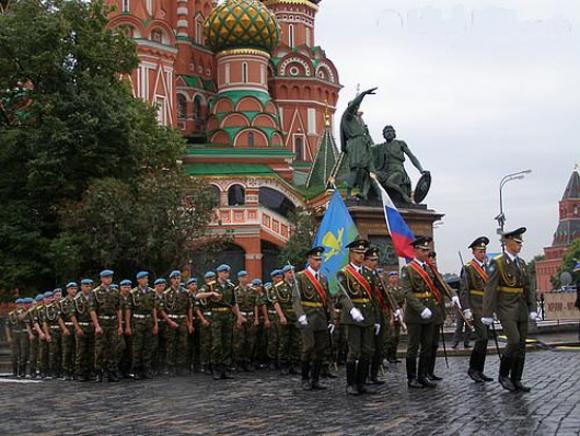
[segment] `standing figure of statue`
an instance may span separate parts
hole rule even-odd
[[[372,150],[373,142],[367,127],[362,118],[362,113],[360,107],[362,101],[366,95],[374,95],[377,88],[373,88],[359,94],[356,98],[349,103],[347,108],[342,116],[340,128],[341,142],[341,151],[346,154],[348,161],[350,172],[347,181],[347,198],[351,198],[351,193],[353,188],[357,188],[359,192],[358,197],[363,200],[367,199],[371,184],[370,173],[374,171],[374,164]]]
[[[397,204],[401,205],[408,204],[413,204],[412,195],[411,181],[404,167],[405,155],[407,155],[412,163],[420,173],[424,175],[430,173],[423,169],[419,161],[413,154],[405,142],[397,139],[395,130],[392,126],[388,125],[383,130],[383,135],[386,142],[373,147],[374,162],[376,169],[376,174],[378,179],[381,184],[387,191],[392,200]]]

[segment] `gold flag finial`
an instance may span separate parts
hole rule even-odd
[[[330,118],[329,109],[328,100],[326,97],[325,102],[325,126],[328,127],[330,126]]]

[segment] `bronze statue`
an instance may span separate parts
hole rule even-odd
[[[384,187],[395,204],[400,205],[407,205],[415,203],[419,203],[425,198],[430,185],[430,176],[429,172],[423,169],[418,159],[414,156],[405,142],[397,139],[395,130],[392,126],[388,125],[383,129],[383,135],[386,142],[372,147],[377,178],[383,187]],[[412,163],[423,176],[418,185],[413,199],[412,197],[411,181],[404,167],[405,155],[407,155]]]
[[[370,173],[374,171],[373,153],[371,149],[373,142],[367,127],[362,118],[362,112],[360,112],[360,106],[363,100],[366,95],[374,95],[377,88],[373,88],[359,94],[355,99],[350,102],[341,119],[340,131],[341,139],[341,151],[346,154],[348,159],[349,175],[347,179],[347,198],[351,197],[352,188],[358,188],[359,192],[358,195],[359,199],[366,200],[371,186]]]

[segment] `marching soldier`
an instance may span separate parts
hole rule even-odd
[[[302,357],[301,380],[303,390],[320,390],[327,389],[319,381],[323,360],[329,344],[329,336],[334,332],[335,326],[332,322],[331,316],[333,308],[326,277],[320,271],[324,247],[313,247],[307,254],[307,267],[296,276],[297,287],[293,300],[294,312],[302,331]]]
[[[368,270],[363,267],[365,253],[369,247],[369,241],[358,239],[347,245],[349,249],[349,263],[338,272],[337,277],[341,289],[340,294],[340,304],[344,308],[341,321],[346,327],[347,331],[348,352],[347,359],[347,394],[354,395],[373,393],[364,386],[365,380],[369,371],[370,362],[374,352],[374,337],[380,333],[381,327],[379,320],[378,306],[374,300],[372,285],[373,279]]]
[[[299,337],[300,333],[296,324],[297,320],[296,314],[293,307],[294,305],[295,293],[284,279],[284,271],[278,269],[271,272],[273,283],[271,294],[272,302],[277,315],[278,343],[278,357],[282,375],[296,374],[296,368],[300,360]]]
[[[62,336],[62,367],[64,374],[64,380],[73,380],[74,372],[75,353],[76,345],[72,319],[75,311],[74,303],[74,299],[78,290],[78,286],[76,282],[69,282],[66,286],[67,295],[59,301],[60,307],[60,315],[59,324],[61,328]]]
[[[213,289],[216,285],[216,274],[212,271],[207,271],[204,276],[204,284],[196,296],[197,304],[196,313],[201,322],[200,337],[200,351],[201,371],[206,374],[211,375],[213,370],[211,354],[212,345],[211,328],[211,324],[213,320],[212,313],[208,304],[207,298],[203,298],[199,297],[204,293],[213,292]]]
[[[249,278],[247,271],[242,270],[238,272],[238,284],[234,289],[236,300],[238,304],[241,315],[247,319],[247,322],[242,325],[240,329],[234,329],[233,333],[234,347],[234,353],[237,369],[247,372],[252,371],[257,323],[256,294],[252,286],[248,286]]]
[[[411,244],[414,248],[414,259],[401,269],[401,287],[405,295],[407,305],[404,320],[407,325],[408,337],[406,365],[408,384],[409,388],[436,387],[427,377],[433,350],[434,321],[441,316],[439,303],[442,299],[442,291],[435,280],[434,274],[427,264],[432,238],[418,235]],[[417,357],[419,353],[419,366],[417,375]]]
[[[499,374],[499,382],[503,388],[512,391],[530,392],[530,388],[521,383],[525,359],[525,347],[528,330],[528,320],[539,321],[536,309],[535,295],[531,287],[525,261],[519,257],[523,241],[522,236],[527,228],[523,227],[502,234],[502,239],[505,245],[504,254],[493,259],[489,268],[489,279],[486,285],[483,301],[483,312],[482,323],[490,327],[493,323],[493,312],[497,315],[507,339],[507,345],[501,359]]]
[[[62,297],[62,288],[57,288],[53,290],[53,294],[44,310],[45,314],[44,321],[45,332],[48,344],[49,372],[49,378],[60,378],[62,366],[62,339],[60,322],[62,322],[61,317],[61,309],[59,303]]]
[[[44,337],[44,335],[38,323],[38,309],[40,304],[41,306],[43,299],[43,294],[38,294],[35,298],[33,304],[29,310],[28,315],[31,325],[33,336],[30,346],[30,375],[33,380],[37,377],[37,372],[40,355],[40,344]]]
[[[152,366],[154,375],[159,375],[165,369],[166,359],[166,329],[168,328],[164,318],[161,317],[161,310],[163,309],[164,301],[163,295],[166,289],[167,283],[164,278],[159,278],[154,281],[155,303],[158,324],[157,333],[153,335],[152,358]]]
[[[400,337],[401,321],[398,319],[394,319],[392,327],[388,329],[385,344],[387,361],[390,363],[401,363],[397,358],[397,350]],[[398,306],[402,307],[405,301],[404,294],[399,284],[399,276],[398,272],[389,272],[388,275],[387,290],[393,297]]]
[[[117,344],[117,355],[118,361],[117,365],[123,378],[129,378],[132,367],[131,361],[132,359],[132,339],[131,335],[127,334],[130,330],[130,326],[127,322],[126,313],[129,304],[130,292],[132,288],[132,280],[125,279],[120,282],[120,289],[119,287],[120,297],[121,321],[123,331],[123,335],[119,337]]]
[[[94,369],[95,341],[94,327],[91,323],[91,317],[89,311],[89,305],[91,297],[91,289],[93,285],[93,280],[85,278],[81,280],[81,292],[74,297],[74,311],[71,315],[71,320],[74,326],[76,339],[75,368],[75,372],[78,380],[82,382],[90,381]]]
[[[188,336],[193,330],[189,322],[190,304],[191,300],[189,294],[186,289],[181,286],[181,271],[175,270],[170,273],[170,287],[163,293],[163,305],[160,311],[161,316],[165,319],[167,326],[166,334],[167,354],[167,373],[171,377],[184,375]]]
[[[119,339],[123,334],[120,303],[120,296],[118,291],[112,287],[113,270],[103,270],[100,274],[101,284],[93,290],[89,305],[89,311],[95,330],[95,368],[97,372],[97,382],[102,382],[105,376],[109,382],[117,382],[119,380],[116,374],[117,370],[117,343]]]
[[[190,301],[190,310],[189,319],[193,329],[192,333],[188,335],[188,348],[186,362],[187,367],[189,371],[195,373],[199,372],[201,363],[200,358],[200,334],[201,324],[200,319],[197,315],[198,302],[195,298],[198,291],[197,282],[197,278],[192,277],[188,279],[185,285],[189,293]]]
[[[487,350],[488,338],[488,328],[481,321],[483,305],[483,298],[488,278],[486,260],[487,260],[486,249],[490,241],[487,237],[483,236],[474,240],[469,246],[472,249],[473,259],[464,266],[461,272],[460,292],[461,302],[464,309],[464,314],[468,320],[472,321],[476,337],[475,344],[471,354],[468,373],[469,377],[477,383],[493,381],[494,380],[483,373],[484,369]]]
[[[157,302],[157,298],[154,290],[149,287],[149,273],[145,271],[141,271],[136,276],[137,282],[137,286],[130,291],[125,311],[126,336],[131,338],[132,342],[131,371],[131,375],[135,380],[152,378],[152,360],[153,354],[154,338],[158,333],[158,324],[156,308]]]

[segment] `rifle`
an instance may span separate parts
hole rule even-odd
[[[378,276],[385,293],[387,297],[388,303],[391,308],[391,309],[394,313],[397,309],[397,304],[392,295],[388,290],[381,275],[377,273],[377,277]],[[407,331],[407,327],[406,324],[403,319],[404,318],[404,314],[402,308],[399,308],[400,312],[401,312],[401,316],[400,320],[394,322],[399,322],[403,331]]]
[[[449,287],[443,278],[435,267],[428,265],[433,273],[435,278],[438,282],[445,293],[445,294],[451,301],[452,297],[452,293]],[[463,312],[460,308],[453,304],[453,305],[463,320],[466,325],[470,328],[472,328],[472,324],[468,321]]]

